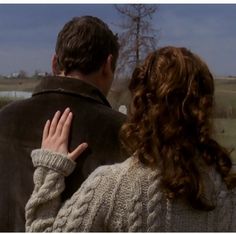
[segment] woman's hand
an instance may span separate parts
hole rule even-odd
[[[70,153],[68,151],[68,141],[70,129],[71,124],[73,115],[69,108],[67,108],[62,115],[61,115],[60,111],[57,111],[54,116],[51,122],[49,119],[44,126],[42,142],[41,148],[43,149],[47,149],[58,153],[65,154],[71,159],[74,160],[79,156],[81,155],[83,151],[87,148],[88,144],[87,143],[83,143],[78,146],[75,150]]]

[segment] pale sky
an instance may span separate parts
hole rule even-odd
[[[75,16],[87,15],[91,15],[99,17],[109,25],[115,33],[117,29],[114,24],[120,22],[121,18],[112,4],[9,4],[0,4],[0,74],[6,75],[23,70],[30,74],[37,70],[50,72],[51,58],[54,52],[56,38],[59,31],[65,23]],[[185,46],[202,57],[208,64],[214,75],[236,75],[236,45],[236,4],[159,4],[159,10],[155,15],[153,19],[153,26],[160,30],[160,40],[158,46],[172,45],[179,46]]]

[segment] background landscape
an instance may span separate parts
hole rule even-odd
[[[148,53],[159,47],[171,45],[179,47],[186,47],[201,57],[208,65],[215,77],[215,100],[214,123],[214,137],[232,152],[232,158],[236,164],[236,124],[236,66],[235,62],[236,48],[235,44],[236,38],[236,29],[235,25],[236,17],[236,4],[116,4],[0,4],[0,108],[15,100],[30,97],[35,86],[51,72],[51,59],[54,51],[57,35],[64,24],[75,16],[90,15],[98,17],[108,24],[112,31],[118,35],[121,46],[115,80],[108,97],[113,108],[123,112],[127,112],[130,100],[130,95],[128,90],[129,76],[134,67],[139,64]]]
[[[231,155],[234,163],[236,164],[236,97],[236,78],[232,77],[216,77],[215,82],[215,100],[214,123],[214,137],[221,143],[229,150],[232,151]],[[4,95],[4,97],[0,97],[0,108],[8,104],[13,101],[25,98],[31,95],[35,87],[42,79],[46,79],[45,77],[23,78],[12,78],[0,77],[0,95],[2,91],[10,91],[8,95]],[[128,109],[129,107],[130,97],[129,92],[127,87],[129,80],[127,79],[120,80],[115,80],[108,96],[108,99],[114,109],[119,110],[125,109],[119,107],[124,106]]]

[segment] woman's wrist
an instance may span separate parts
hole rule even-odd
[[[41,166],[46,167],[52,170],[56,171],[64,176],[66,176],[70,175],[73,171],[76,165],[76,163],[72,160],[67,157],[67,155],[55,152],[45,149],[35,149],[37,150],[33,150],[31,154],[32,160],[34,166],[37,167]]]

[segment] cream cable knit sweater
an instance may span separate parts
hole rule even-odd
[[[180,232],[207,231],[236,231],[236,190],[228,191],[218,175],[215,172],[211,173],[210,181],[214,180],[214,193],[217,206],[212,212],[201,211],[191,208],[187,202],[180,199],[172,201],[167,200],[160,190],[159,186],[160,180],[159,171],[151,169],[141,164],[135,157],[131,157],[122,163],[109,166],[103,166],[96,169],[73,196],[62,205],[60,201],[60,195],[64,189],[64,177],[69,175],[75,167],[75,163],[64,156],[50,152],[46,150],[33,150],[32,155],[33,164],[36,168],[34,175],[34,179],[35,187],[31,197],[26,206],[26,231],[31,232],[65,232],[112,231],[116,232],[121,231],[125,232],[166,231],[176,231]],[[211,188],[207,183],[205,188]]]

